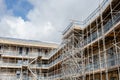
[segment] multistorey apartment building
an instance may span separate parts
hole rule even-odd
[[[120,0],[103,0],[103,1],[95,11],[87,18],[82,22],[71,22],[69,26],[64,30],[62,39],[62,43],[59,45],[51,43],[46,43],[38,41],[22,40],[18,39],[4,38],[0,38],[0,80],[120,80]]]
[[[45,76],[47,76],[47,71],[48,73],[49,66],[53,65],[50,60],[47,59],[52,55],[52,52],[56,49],[58,45],[57,44],[41,42],[40,41],[24,40],[18,39],[6,38],[2,38],[1,36],[0,41],[0,80],[36,80],[40,79],[39,80],[43,79],[45,80]]]

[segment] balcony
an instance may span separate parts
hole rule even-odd
[[[102,70],[106,68],[109,68],[107,69],[115,67],[119,65],[120,65],[120,55],[118,59],[117,60],[117,56],[112,56],[112,58],[108,58],[106,63],[104,62],[101,63],[101,70]],[[93,64],[89,64],[85,66],[85,72],[88,73],[90,73],[88,72],[93,70],[96,71],[100,70],[100,62],[97,62]]]
[[[43,68],[47,69],[53,66],[62,60],[60,56],[59,58],[58,58],[50,63],[48,64],[37,63],[33,64],[30,65],[30,68]]]
[[[59,58],[58,58],[52,62],[48,65],[49,67],[53,66],[63,60],[62,59],[60,56]]]
[[[17,68],[21,68],[23,66],[28,66],[29,63],[28,60],[23,61],[21,60],[12,60],[8,59],[4,59],[0,61],[0,67],[8,67]],[[32,68],[43,68],[48,69],[48,68],[53,66],[62,60],[60,56],[59,58],[58,58],[52,62],[48,64],[43,64],[39,62],[32,64],[29,65],[31,69]],[[4,60],[4,61],[3,62],[3,60]]]
[[[59,77],[59,80],[62,76],[62,73],[57,73],[59,74],[54,74],[50,76],[48,76],[48,79],[51,80],[58,79]]]
[[[106,33],[112,26],[112,20],[110,19],[104,26],[104,33]]]
[[[18,53],[20,52],[16,51],[7,50],[3,52],[1,51],[0,50],[0,55],[1,53],[3,57],[14,57],[18,58],[16,57],[23,58],[34,58],[38,56],[42,56],[43,59],[48,59],[53,56],[56,52],[55,53],[56,50],[51,51],[49,54],[46,54],[42,52],[38,53],[39,52],[28,52],[28,54],[25,53],[27,52]]]
[[[24,80],[36,80],[35,77],[29,76],[25,76],[24,78],[24,76],[20,79],[20,77],[17,77],[17,75],[9,75],[11,74],[7,75],[9,74],[2,75],[4,74],[0,74],[0,79],[5,80],[21,80],[21,79]],[[37,80],[48,80],[48,78],[43,76],[39,76],[38,75]]]
[[[24,51],[22,54],[17,53],[19,52],[9,51],[5,51],[2,53],[2,57],[13,57],[18,58],[16,57],[21,58],[34,58],[38,56],[38,53],[33,53],[35,52],[26,54],[25,53]]]
[[[3,80],[20,80],[15,76],[17,75],[6,75],[0,74],[0,79]]]
[[[120,13],[117,13],[117,14],[113,16],[113,22],[112,19],[108,20],[108,21],[104,26],[103,24],[103,28],[104,34],[108,32],[112,27],[120,21]],[[100,37],[102,36],[102,29],[100,29],[102,28],[98,29],[98,34],[97,36],[97,31],[93,32],[92,34],[87,37],[89,38],[85,38],[84,42],[84,46],[88,44],[89,44],[89,43],[94,41]],[[91,38],[93,39],[89,40],[91,36]],[[91,40],[92,40],[93,41],[91,41]]]
[[[17,68],[21,68],[22,65],[17,63],[7,63],[0,61],[0,67],[4,67]]]
[[[43,64],[39,65],[38,63],[36,64],[30,64],[30,68],[41,68],[48,69],[49,68],[48,64]]]

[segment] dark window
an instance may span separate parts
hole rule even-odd
[[[39,61],[38,63],[38,67],[41,67],[42,65]]]
[[[102,35],[102,29],[100,28],[98,29],[99,37]]]
[[[41,52],[41,49],[38,49],[38,52]]]
[[[97,37],[97,32],[93,32],[92,35],[92,40],[95,40]]]
[[[45,50],[45,54],[49,53],[47,52],[49,51]]]
[[[0,45],[0,51],[2,47]]]
[[[19,78],[20,78],[20,71],[17,71],[16,73],[16,77]]]
[[[115,77],[111,77],[110,80],[117,80],[117,78]]]
[[[39,49],[38,50],[38,56],[41,56],[41,51],[43,50]]]
[[[109,48],[111,49],[108,49],[108,54],[113,55],[113,48]]]
[[[23,47],[19,47],[19,54],[22,54],[23,50]]]
[[[28,54],[29,50],[29,48],[26,48],[26,54]]]

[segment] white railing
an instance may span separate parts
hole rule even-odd
[[[0,62],[0,67],[14,67],[12,68],[17,67],[21,67],[22,64],[14,63],[10,63]]]
[[[0,80],[20,80],[18,79],[17,78],[15,75],[6,75],[0,74]]]
[[[20,52],[9,51],[5,51],[1,54],[4,56],[10,56],[21,57],[25,58],[23,57],[34,58],[38,56],[38,53],[36,52],[25,54],[25,52],[24,52],[21,54],[18,53]]]
[[[27,54],[24,52],[23,51],[20,55],[19,52],[15,51],[8,51],[10,50],[1,52],[0,53],[1,54],[4,56],[13,56],[17,57],[15,56],[22,57],[27,57],[34,58],[38,56],[41,56],[48,59],[51,58],[55,53],[56,55],[56,51],[58,50],[54,50],[47,54],[40,52],[41,53],[35,52],[30,52]]]
[[[18,78],[17,75],[11,75],[5,74],[7,75],[0,74],[0,80],[21,80],[19,76]],[[35,80],[35,78],[31,76],[25,76],[27,77],[22,77],[22,80]],[[39,76],[38,75],[37,80],[48,80],[48,78],[43,76]]]
[[[20,60],[17,61],[8,59],[4,59],[4,61],[1,60],[0,63],[0,67],[17,67],[26,66],[24,65],[28,66],[29,62],[27,61],[23,61],[17,62]],[[43,64],[38,62],[34,64],[30,64],[30,66],[29,64],[30,68],[48,68],[55,65],[56,64],[61,61],[62,61],[61,57],[58,58],[50,63],[51,64]]]

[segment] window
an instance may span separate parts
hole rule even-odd
[[[102,29],[100,28],[98,29],[99,37],[102,35]]]
[[[38,56],[41,56],[41,51],[43,50],[39,49],[38,50]]]
[[[20,71],[17,71],[16,73],[16,77],[19,78],[20,78]]]
[[[108,50],[108,54],[113,55],[113,47],[109,49]]]
[[[29,49],[30,48],[26,48],[26,55],[28,55]]]
[[[0,51],[2,47],[0,45]]]
[[[113,47],[107,50],[108,56],[108,66],[114,66],[115,64],[115,57],[114,52],[114,48]]]
[[[26,61],[23,61],[23,65],[28,65],[28,60],[24,60]]]
[[[41,49],[38,49],[39,54],[41,51]]]
[[[19,47],[19,54],[22,54],[23,50],[23,47]]]
[[[18,60],[18,65],[22,65],[22,60]]]
[[[92,40],[95,40],[97,37],[97,32],[93,32],[92,35]]]
[[[117,78],[115,77],[111,77],[110,80],[117,80]]]
[[[45,54],[49,53],[48,52],[48,50],[45,50]]]
[[[41,62],[36,63],[38,64],[38,67],[41,67],[42,66]]]
[[[104,32],[107,32],[112,26],[112,20],[110,19],[104,26]]]

